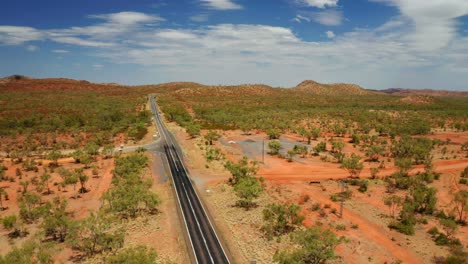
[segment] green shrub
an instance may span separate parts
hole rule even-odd
[[[261,229],[265,234],[268,239],[272,239],[275,236],[280,236],[295,230],[299,226],[301,225],[303,220],[304,220],[304,216],[300,215],[300,206],[293,204],[269,204],[263,211],[263,216],[264,224]]]
[[[138,247],[127,248],[120,251],[116,254],[107,258],[106,260],[106,264],[157,264],[157,253],[152,249],[148,248],[145,246],[136,246]]]
[[[408,235],[414,235],[415,231],[414,225],[401,223],[402,222],[392,221],[388,226],[389,228],[394,229],[401,233]]]
[[[432,228],[428,230],[428,233],[432,235],[433,236],[439,234],[439,232],[438,228],[434,226],[433,228],[432,226]]]

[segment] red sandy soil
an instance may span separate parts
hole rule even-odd
[[[434,255],[447,255],[446,248],[436,246],[425,232],[433,226],[438,226],[442,230],[436,221],[429,219],[429,224],[418,230],[416,236],[408,237],[387,228],[389,218],[383,222],[376,217],[380,215],[385,216],[389,214],[388,209],[382,202],[382,197],[386,195],[384,185],[371,185],[367,194],[360,194],[355,190],[351,201],[347,202],[344,211],[346,223],[358,224],[359,229],[351,229],[348,224],[347,231],[336,232],[345,235],[350,241],[350,245],[342,245],[337,248],[339,255],[343,257],[346,263],[361,263],[365,262],[380,263],[390,263],[396,260],[400,260],[404,263],[428,263]],[[296,202],[291,194],[300,195],[309,195],[312,201],[327,204],[339,211],[338,205],[330,200],[330,190],[324,192],[309,185],[309,181],[318,181],[337,180],[350,177],[346,170],[339,168],[339,164],[321,161],[318,157],[309,157],[298,162],[288,162],[284,159],[265,155],[265,164],[260,164],[259,176],[263,176],[273,191],[277,187],[287,190],[283,198],[287,201]],[[201,189],[207,188],[211,185],[225,180],[229,175],[205,168],[206,161],[196,145],[199,141],[189,139],[183,129],[176,126],[171,125],[172,131],[176,134],[186,153],[192,173],[192,177]],[[447,160],[435,159],[434,164],[435,171],[441,173],[441,179],[431,184],[438,189],[439,207],[449,211],[453,193],[467,187],[458,186],[458,176],[461,170],[468,166],[468,158],[464,158],[459,154],[456,160]],[[458,151],[460,147],[453,147],[468,141],[468,133],[437,133],[428,137],[444,140],[451,138],[449,149]],[[237,144],[225,146],[215,142],[216,147],[221,148],[228,159],[235,161],[243,156],[241,146]],[[253,137],[244,135],[239,131],[227,131],[221,133],[226,140],[240,141]],[[380,170],[378,177],[380,178],[396,171],[392,162],[388,162],[385,157],[385,168]],[[467,232],[467,226],[459,229],[457,236],[464,245],[468,245]],[[314,213],[307,213],[307,208],[303,207],[307,216],[306,225],[312,225],[320,218]],[[361,172],[360,177],[370,177],[370,167],[378,165],[365,162],[365,169]],[[363,155],[348,143],[343,151]],[[284,135],[290,140],[301,141],[301,137],[297,135]],[[410,173],[414,174],[424,170],[423,166],[415,166]],[[332,222],[342,221],[336,216],[329,213],[328,220]],[[366,207],[370,210],[376,212],[374,216],[366,215]],[[339,192],[339,186],[331,188],[335,192]],[[344,142],[348,142],[349,138],[342,138]],[[261,156],[256,158],[261,161]],[[353,200],[358,206],[353,204]],[[372,260],[367,259],[371,256]]]
[[[68,207],[74,212],[78,207],[79,209],[76,216],[80,218],[86,216],[85,211],[98,209],[100,205],[99,200],[104,192],[108,189],[111,183],[112,177],[111,171],[114,166],[114,159],[104,159],[98,158],[95,163],[98,167],[98,177],[94,177],[91,173],[91,169],[86,169],[85,173],[90,177],[85,187],[90,191],[83,194],[79,194],[76,200],[73,198],[76,192],[73,191],[73,186],[66,186],[64,189],[58,186],[54,186],[54,183],[60,183],[62,180],[58,173],[56,168],[55,172],[51,173],[50,188],[53,194],[47,195],[42,195],[42,198],[47,201],[58,195],[68,198]],[[6,187],[11,200],[6,203],[9,208],[8,210],[2,212],[1,214],[17,212],[18,210],[17,199],[18,191],[23,189],[19,183],[20,179],[13,182],[4,182],[0,183],[0,187]],[[59,160],[59,164],[65,168],[71,170],[83,167],[83,165],[74,163],[74,158],[64,158]],[[39,173],[29,172],[23,172],[23,180],[31,179],[32,177],[41,175],[50,162],[46,160],[42,160],[43,165],[39,167]],[[20,165],[13,164],[5,158],[5,165],[9,168],[6,175],[16,178],[15,171]],[[35,188],[31,183],[27,190],[32,190]],[[79,183],[75,188],[79,189]],[[39,163],[41,160],[37,160]]]
[[[462,144],[468,142],[468,133],[457,133],[439,132],[441,133],[436,133],[432,135],[428,135],[427,137],[433,139],[438,139],[442,141],[447,141],[447,139],[449,139],[451,143],[458,144]]]

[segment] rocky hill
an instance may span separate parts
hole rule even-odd
[[[374,92],[366,90],[358,85],[352,84],[345,84],[341,83],[337,84],[322,84],[311,80],[307,80],[300,83],[300,84],[293,88],[293,90],[306,93],[320,95],[364,95],[371,94]]]
[[[421,89],[412,89],[394,88],[390,88],[388,89],[378,91],[388,94],[401,96],[420,95],[426,96],[443,97],[468,97],[468,91],[451,91],[443,90]]]

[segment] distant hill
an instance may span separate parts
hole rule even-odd
[[[362,95],[371,94],[375,92],[367,90],[357,85],[353,84],[346,84],[342,83],[336,84],[322,84],[311,80],[307,80],[300,83],[300,84],[293,88],[293,90],[306,93],[320,95]]]
[[[273,93],[278,90],[266,85],[255,84],[251,84],[232,86],[207,86],[199,84],[190,83],[189,82],[190,86],[175,91],[176,94],[184,96],[207,96],[230,95],[265,95]]]
[[[394,88],[388,88],[390,89],[376,91],[381,92],[387,94],[402,96],[421,95],[425,96],[444,97],[468,97],[468,91],[451,91],[443,90],[421,89],[414,89]]]
[[[54,78],[36,79],[23,76],[19,75],[15,75],[0,79],[0,90],[6,91],[9,90],[35,91],[58,90],[72,90],[91,91],[108,90],[114,87],[125,87],[117,85],[116,86],[103,84],[97,84],[93,83],[83,80],[77,80],[62,78]]]
[[[0,78],[0,84],[9,83],[7,82],[15,81],[31,79],[31,78],[26,76],[20,75],[10,75],[12,76],[3,77],[5,78]]]

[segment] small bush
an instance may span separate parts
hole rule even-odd
[[[450,244],[450,240],[445,234],[439,233],[435,239],[434,242],[435,240],[436,245],[443,246]]]
[[[394,229],[401,233],[408,235],[414,235],[415,231],[414,226],[409,224],[404,224],[396,221],[392,221],[388,226],[389,228]]]
[[[439,231],[437,227],[432,227],[432,228],[428,230],[428,233],[433,236],[439,234]]]
[[[336,230],[345,231],[346,230],[346,226],[342,224],[338,224],[338,226],[337,224],[335,228]]]
[[[366,192],[368,188],[368,183],[370,183],[366,180],[362,180],[361,182],[360,180],[359,187],[358,191],[362,193]]]
[[[137,247],[124,249],[115,255],[107,258],[106,263],[109,264],[150,264],[157,263],[157,255],[155,251],[144,246],[139,246]]]
[[[320,209],[321,207],[320,203],[316,202],[318,203],[314,203],[311,208],[312,211],[316,211]]]

